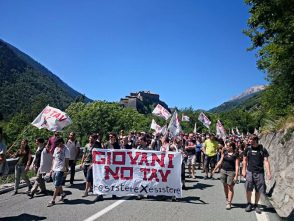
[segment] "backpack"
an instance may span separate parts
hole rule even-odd
[[[263,159],[264,157],[264,149],[263,145],[259,144],[259,149],[261,146],[261,151],[260,149],[259,153],[262,157]],[[252,155],[252,146],[251,145],[247,147],[248,151],[246,157],[248,157]]]

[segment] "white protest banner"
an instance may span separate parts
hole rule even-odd
[[[35,126],[40,129],[43,128],[45,128],[49,130],[50,131],[60,131],[65,127],[72,123],[72,121],[68,115],[57,108],[51,107],[48,104],[43,110],[36,118],[31,124]]]
[[[169,119],[171,115],[168,110],[167,110],[162,106],[159,104],[157,104],[157,105],[153,111],[152,114],[153,114],[160,117],[164,118],[165,120]]]
[[[125,150],[103,149],[94,148],[92,152],[93,156],[93,190],[95,194],[108,194],[121,196],[134,195],[150,195],[154,196],[158,195],[173,196],[179,198],[182,196],[181,179],[181,169],[182,155],[178,152],[164,152],[144,150]]]
[[[182,121],[184,121],[189,122],[190,120],[189,116],[187,116],[183,114],[182,115]]]
[[[178,135],[182,130],[178,117],[177,111],[174,112],[169,124],[168,129],[169,132],[172,137],[174,137]]]
[[[199,114],[198,120],[203,123],[203,125],[209,129],[211,122],[207,116],[202,112]]]

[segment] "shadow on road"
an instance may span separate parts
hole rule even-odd
[[[247,203],[232,203],[232,208],[230,209],[235,209],[240,208],[245,210],[245,209],[247,205]],[[270,207],[268,207],[265,205],[260,205],[262,209],[262,211],[269,213],[273,213],[276,214],[276,210],[275,212],[274,208]]]
[[[71,200],[65,199],[64,202],[64,204],[70,205],[74,205],[83,204],[90,205],[95,203],[95,201],[92,201],[84,199],[75,199]]]
[[[11,220],[16,221],[28,221],[43,220],[48,219],[45,217],[37,216],[24,213],[18,216],[15,216],[0,218],[0,221],[13,221]]]

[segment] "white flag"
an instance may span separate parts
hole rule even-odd
[[[60,131],[65,127],[71,124],[72,122],[71,118],[64,112],[56,108],[52,107],[51,108],[48,104],[43,110],[36,118],[31,124],[35,126],[40,129],[43,128],[45,128],[49,130],[50,131]]]
[[[164,107],[159,104],[157,104],[157,105],[153,111],[152,114],[156,115],[157,116],[164,118],[165,120],[169,119],[171,115]]]
[[[180,123],[178,117],[177,111],[174,112],[168,127],[168,131],[169,131],[172,137],[174,137],[178,135],[181,131],[181,128]]]
[[[159,132],[160,133],[164,136],[165,134],[166,136],[167,130],[167,126],[165,126],[167,125],[163,126]]]
[[[216,124],[216,128],[217,134],[218,135],[222,138],[224,139],[226,137],[226,133],[224,128],[220,120],[218,120]]]
[[[161,131],[161,129],[162,129],[160,125],[159,126],[153,118],[152,120],[151,127],[150,128],[156,131],[156,133]]]
[[[259,131],[255,128],[254,130],[254,134],[258,136],[259,135]]]
[[[196,135],[197,131],[197,125],[195,121],[195,123],[193,133],[195,133]]]
[[[203,125],[209,129],[211,122],[207,116],[202,112],[201,112],[198,118],[199,121],[203,123]]]
[[[233,128],[231,130],[231,134],[234,135],[235,135],[235,132]]]
[[[240,134],[240,133],[237,127],[236,126],[236,131],[239,136]]]
[[[191,119],[187,116],[183,114],[182,115],[182,121],[184,121],[189,122],[190,120]]]

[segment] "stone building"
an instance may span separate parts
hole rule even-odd
[[[157,94],[152,93],[149,91],[141,91],[137,92],[133,92],[129,94],[131,95],[124,97],[126,98],[121,98],[120,102],[119,103],[125,107],[131,108],[136,110],[140,113],[147,114],[152,112],[155,107],[158,103],[160,104],[168,110],[168,105],[164,102],[160,100],[160,96]]]

